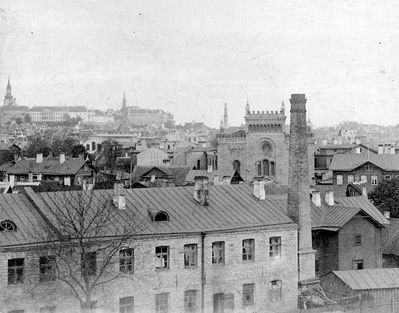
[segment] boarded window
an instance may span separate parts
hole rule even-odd
[[[134,298],[133,296],[129,296],[127,297],[123,297],[119,299],[119,313],[134,313]]]
[[[168,313],[169,311],[169,293],[158,293],[160,294],[156,294],[155,301],[156,313]]]
[[[184,294],[184,312],[187,313],[193,313],[197,312],[197,290],[186,290]]]
[[[272,280],[270,284],[270,301],[273,302],[280,302],[282,299],[282,281],[280,280]]]

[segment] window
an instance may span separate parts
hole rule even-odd
[[[212,263],[215,264],[224,264],[225,262],[225,243],[222,241],[218,241],[220,242],[213,242],[212,245]]]
[[[365,182],[366,184],[367,180],[367,176],[365,175],[361,175],[361,182]]]
[[[377,185],[378,183],[378,179],[376,175],[372,175],[374,176],[371,176],[371,185]]]
[[[242,241],[242,260],[245,261],[254,261],[254,251],[255,247],[254,243],[254,239],[246,239]]]
[[[262,175],[261,168],[261,163],[259,160],[257,163],[256,161],[255,167],[257,176],[261,176]]]
[[[221,313],[234,312],[234,294],[217,293],[213,295],[213,313]]]
[[[353,260],[353,269],[356,270],[362,270],[364,268],[363,264],[363,260],[361,259],[357,260]]]
[[[193,267],[197,267],[197,244],[186,244],[188,245],[184,245],[184,267],[187,268]]]
[[[199,170],[201,169],[201,161],[199,160],[197,160],[197,164],[196,169]]]
[[[197,290],[186,290],[184,294],[184,312],[187,313],[192,313],[197,312]]]
[[[130,248],[124,248],[126,249],[121,249],[119,252],[119,265],[120,271],[121,273],[130,274],[134,272],[134,250]]]
[[[85,275],[93,276],[96,275],[97,270],[96,257],[96,252],[87,252],[81,255],[81,263],[82,273],[83,277]]]
[[[281,237],[271,237],[269,240],[269,256],[273,258],[280,257],[281,255]]]
[[[233,171],[238,171],[236,172],[240,173],[240,161],[236,160],[233,162]]]
[[[158,293],[160,294],[156,294],[155,303],[156,309],[156,313],[168,313],[169,311],[169,293]]]
[[[361,246],[362,242],[361,239],[361,235],[359,234],[355,234],[354,241],[354,245],[357,246]]]
[[[275,162],[271,161],[270,164],[270,175],[274,177],[275,175]]]
[[[263,175],[265,176],[269,176],[269,161],[265,159],[265,160],[262,161],[263,171]]]
[[[159,269],[168,269],[169,267],[169,246],[159,246],[157,247],[156,248],[156,268]]]
[[[127,297],[123,297],[119,299],[119,313],[133,313],[134,311],[134,298],[133,296],[129,296]]]
[[[24,279],[24,258],[14,258],[16,259],[12,259],[8,260],[8,285],[22,284]]]
[[[154,221],[169,221],[169,217],[167,213],[163,211],[159,212],[155,215]]]
[[[320,271],[320,261],[319,259],[315,259],[315,272],[317,275]]]
[[[39,258],[39,267],[40,271],[39,280],[40,282],[53,281],[56,279],[56,272],[55,274],[56,266],[56,257],[54,256],[43,256]]]
[[[56,306],[45,306],[47,307],[43,307],[39,309],[39,313],[55,313],[56,311]]]
[[[351,183],[355,182],[354,181],[354,176],[352,175],[348,175],[348,184]]]
[[[282,299],[282,281],[280,280],[272,280],[270,286],[270,301],[273,302],[280,302]]]
[[[391,180],[391,175],[385,175],[384,178],[386,180]]]
[[[250,306],[254,304],[254,284],[252,283],[248,284],[243,284],[243,289],[242,293],[243,299],[242,298],[243,304],[243,306]]]
[[[355,181],[356,183],[360,182],[360,176],[359,175],[355,175]]]
[[[337,175],[336,177],[337,185],[342,185],[343,183],[343,176],[341,175]]]
[[[366,168],[367,171],[372,171],[372,166],[371,165],[367,165]]]
[[[5,220],[0,223],[0,232],[16,231],[17,229],[15,223],[11,222],[13,221]]]

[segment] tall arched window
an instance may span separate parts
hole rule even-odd
[[[276,162],[272,161],[270,163],[270,175],[274,177],[275,175],[275,163]]]
[[[257,176],[261,176],[262,174],[261,167],[261,163],[259,160],[257,163],[256,161],[255,168],[255,169]]]
[[[240,161],[236,160],[233,162],[233,170],[238,172],[239,174],[240,172]]]
[[[263,169],[263,175],[265,176],[269,176],[269,161],[265,159],[265,160],[262,161]]]

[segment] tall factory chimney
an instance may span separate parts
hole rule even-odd
[[[300,286],[314,283],[317,280],[315,276],[315,252],[312,248],[311,221],[311,206],[310,201],[308,151],[307,138],[306,99],[305,94],[292,94],[290,99],[291,107],[289,151],[289,170],[288,193],[288,200],[287,204],[289,217],[293,219],[299,226],[298,235],[298,268],[299,282]]]

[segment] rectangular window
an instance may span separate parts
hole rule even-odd
[[[169,246],[159,246],[157,247],[156,248],[156,268],[159,269],[168,269],[169,267]]]
[[[367,180],[367,176],[365,175],[361,175],[361,182],[365,182],[366,184]]]
[[[186,290],[184,294],[184,312],[187,313],[193,313],[197,312],[197,290]]]
[[[16,259],[12,259],[8,260],[8,285],[22,284],[24,281],[24,258],[14,258]]]
[[[242,293],[243,297],[242,302],[243,300],[243,306],[250,306],[254,304],[254,284],[252,283],[248,284],[243,284],[243,289]]]
[[[315,259],[315,271],[317,275],[320,271],[320,261],[319,259]]]
[[[39,313],[56,313],[56,306],[45,306],[47,307],[43,307],[39,309]]]
[[[82,274],[84,277],[85,273],[90,276],[95,276],[97,271],[96,254],[95,250],[94,252],[87,252],[81,255],[81,262]]]
[[[254,261],[254,252],[255,248],[254,239],[246,239],[242,241],[242,260],[245,261]]]
[[[371,185],[377,185],[378,183],[378,177],[376,175],[372,175],[374,176],[371,176]]]
[[[355,234],[354,243],[355,246],[361,246],[362,242],[361,239],[361,235],[359,234]]]
[[[39,258],[39,266],[40,272],[39,281],[41,282],[52,281],[56,279],[56,271],[55,273],[56,267],[56,257],[54,256],[43,256]]]
[[[134,272],[134,250],[130,248],[125,248],[127,249],[121,249],[119,252],[119,265],[120,271],[121,273],[130,274]]]
[[[270,286],[270,301],[273,302],[280,302],[282,299],[282,281],[280,280],[272,280]]]
[[[363,264],[363,260],[361,259],[357,259],[359,260],[353,260],[353,269],[356,270],[362,270],[364,268]]]
[[[360,182],[360,176],[359,175],[355,175],[355,181],[356,183]]]
[[[215,264],[224,264],[225,262],[225,245],[224,241],[220,241],[218,242],[213,242],[212,245],[212,263]]]
[[[366,168],[367,171],[372,171],[372,166],[371,165],[367,165]]]
[[[385,175],[384,178],[386,180],[391,180],[391,175]]]
[[[184,245],[184,267],[186,268],[197,267],[197,244],[186,244],[188,245]]]
[[[134,298],[133,296],[129,296],[127,297],[123,297],[119,299],[119,313],[134,313]]]
[[[281,256],[281,237],[270,237],[269,242],[269,256],[272,258],[276,258]]]
[[[156,309],[156,313],[168,313],[169,311],[169,293],[158,293],[160,294],[156,294],[155,303]]]
[[[348,175],[348,184],[351,183],[355,182],[354,181],[354,176],[352,175]]]
[[[343,176],[341,175],[337,175],[336,177],[337,185],[342,185],[343,183]]]

